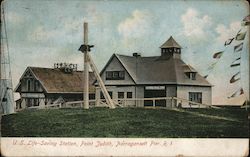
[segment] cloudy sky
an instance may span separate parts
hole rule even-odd
[[[80,65],[81,70],[83,63],[82,54],[77,50],[83,41],[83,30],[82,26],[84,21],[89,22],[89,43],[96,45],[91,54],[100,71],[113,53],[132,55],[133,52],[139,52],[144,56],[151,56],[160,55],[160,51],[159,46],[162,44],[172,35],[183,48],[182,53],[182,58],[186,63],[191,65],[195,68],[203,75],[207,74],[209,65],[216,61],[212,57],[215,52],[225,50],[225,52],[210,74],[208,80],[214,85],[213,90],[213,104],[226,104],[239,103],[245,96],[237,97],[235,100],[226,98],[242,86],[248,95],[249,78],[247,60],[249,53],[248,36],[245,38],[242,52],[241,65],[241,80],[233,84],[229,83],[231,76],[239,71],[239,68],[230,68],[230,65],[237,56],[233,51],[234,42],[229,46],[225,48],[224,43],[227,39],[235,36],[240,29],[244,31],[246,27],[241,26],[241,22],[244,17],[248,15],[248,6],[246,2],[242,1],[213,1],[209,0],[199,1],[178,1],[158,0],[154,1],[144,0],[127,1],[123,0],[119,1],[98,0],[94,1],[74,0],[45,0],[41,1],[37,0],[6,0],[4,4],[6,22],[13,81],[14,88],[27,66],[46,67],[53,67],[53,63],[62,62],[76,63]]]

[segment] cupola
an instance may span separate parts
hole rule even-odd
[[[160,47],[161,49],[161,56],[172,56],[174,58],[181,58],[181,49],[182,47],[176,42],[172,36]]]

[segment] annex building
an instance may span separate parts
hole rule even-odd
[[[135,53],[131,56],[117,54],[113,54],[103,69],[100,74],[112,99],[116,100],[123,99],[130,99],[162,97],[176,97],[195,102],[211,105],[212,93],[212,85],[191,66],[185,63],[181,58],[181,46],[171,37],[160,47],[161,51],[159,56],[145,57],[141,56],[139,53]],[[145,101],[142,103],[137,103],[130,100],[128,105],[139,107],[148,106],[152,106],[152,101]],[[97,87],[97,83],[95,83],[96,87],[96,99],[97,101],[104,98],[100,88]],[[165,106],[167,107],[171,105],[167,100],[160,100],[156,102],[155,106]],[[183,107],[191,105],[187,102],[183,102]]]
[[[21,77],[19,83],[14,91],[19,93],[21,98],[16,101],[16,109],[23,109],[28,107],[49,105],[54,103],[58,103],[58,101],[66,102],[71,101],[79,101],[83,99],[83,80],[84,76],[82,71],[77,71],[76,65],[71,64],[67,65],[68,64],[59,63],[61,64],[55,64],[54,68],[29,67],[25,71]],[[96,79],[93,72],[89,72],[89,99],[95,99],[95,87],[92,85]]]

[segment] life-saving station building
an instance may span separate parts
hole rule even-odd
[[[165,43],[161,45],[161,56],[142,57],[140,53],[135,53],[131,56],[117,54],[113,54],[103,69],[100,74],[103,81],[112,99],[118,100],[121,99],[128,99],[135,100],[141,98],[170,97],[176,97],[187,100],[204,104],[208,104],[211,105],[212,93],[211,89],[212,85],[192,67],[184,62],[181,58],[181,47],[171,36]],[[143,101],[143,103],[137,103],[133,101],[129,101],[127,105],[139,107],[148,106],[153,106],[152,101]],[[155,106],[171,106],[171,103],[166,100],[159,101],[156,101]],[[97,86],[96,82],[96,95],[97,104],[99,99],[104,99],[102,92]],[[188,106],[190,102],[182,102],[183,107]]]
[[[192,67],[181,60],[181,47],[171,36],[160,48],[162,53],[158,56],[144,57],[139,53],[135,53],[131,56],[117,54],[113,54],[101,72],[100,75],[106,87],[111,98],[115,104],[118,104],[120,99],[126,101],[126,106],[140,107],[149,106],[173,107],[173,101],[166,99],[157,100],[153,101],[144,99],[159,98],[170,98],[177,97],[179,101],[174,101],[175,105],[176,105],[181,101],[182,105],[182,107],[189,107],[191,101],[203,104],[211,105],[212,93],[211,89],[212,85],[204,78]],[[16,101],[16,109],[22,109],[35,106],[44,106],[57,103],[60,101],[66,102],[79,101],[83,101],[83,89],[84,85],[83,78],[83,72],[77,70],[77,65],[70,64],[70,65],[56,63],[53,68],[28,67],[20,78],[20,81],[15,90],[22,97]],[[104,97],[99,87],[93,72],[89,72],[89,92],[90,99],[95,100],[95,104],[99,105]],[[189,101],[182,101],[180,99],[187,100]]]

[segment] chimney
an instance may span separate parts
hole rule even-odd
[[[141,53],[133,53],[133,56],[136,57],[141,57]]]

